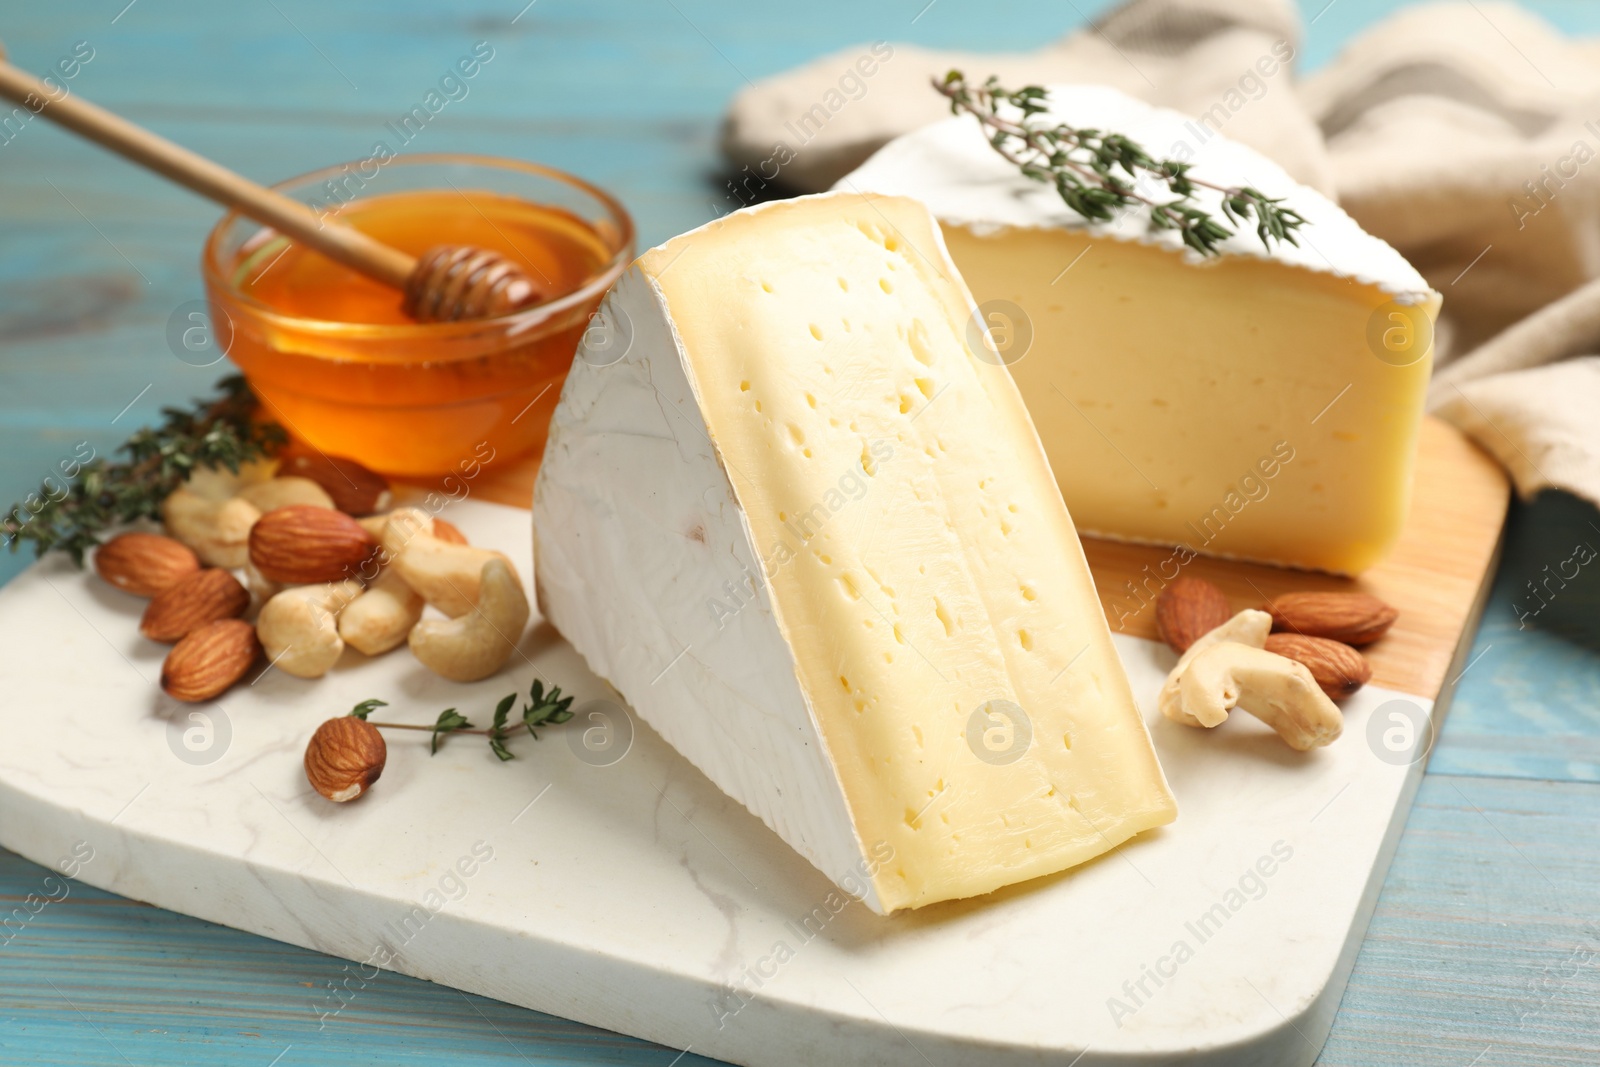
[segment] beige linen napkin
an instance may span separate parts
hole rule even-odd
[[[889,139],[947,114],[927,80],[955,66],[975,78],[997,73],[1007,83],[1101,83],[1182,112],[1277,159],[1298,179],[1331,194],[1366,228],[1401,250],[1445,297],[1430,405],[1503,462],[1525,498],[1548,486],[1566,489],[1600,505],[1600,356],[1600,285],[1600,41],[1567,39],[1516,5],[1472,0],[1407,7],[1353,40],[1333,62],[1304,81],[1292,78],[1302,27],[1289,0],[1133,0],[1096,22],[1034,52],[1003,54],[938,52],[882,41],[847,49],[747,88],[732,101],[724,129],[724,149],[741,171],[729,185],[730,207],[776,188],[807,192],[828,188]]]

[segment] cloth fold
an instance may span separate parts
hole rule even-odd
[[[995,73],[1005,84],[1100,83],[1194,116],[1200,132],[1226,134],[1278,160],[1296,179],[1330,194],[1369,231],[1398,248],[1444,296],[1430,406],[1501,460],[1524,498],[1552,486],[1600,503],[1600,40],[1570,40],[1514,3],[1451,0],[1403,9],[1350,42],[1330,64],[1299,81],[1292,70],[1302,42],[1299,15],[1290,0],[1132,0],[1091,24],[1029,53],[948,53],[881,41],[847,49],[748,87],[732,101],[724,128],[725,153],[761,182],[803,192],[828,188],[890,139],[948,113],[927,81],[953,67],[979,79]],[[1172,154],[1174,146],[1151,145],[1155,154]]]
[[[828,189],[890,139],[950,113],[928,82],[954,68],[981,79],[993,74],[1010,86],[1055,83],[1106,84],[1153,103],[1194,114],[1209,112],[1209,128],[1226,128],[1228,135],[1273,156],[1298,180],[1329,192],[1330,171],[1317,128],[1287,88],[1300,43],[1298,16],[1291,0],[1136,0],[1088,26],[1034,51],[1014,53],[940,51],[889,42],[872,42],[845,49],[745,88],[734,99],[723,124],[723,149],[733,163],[759,171],[762,178],[801,193]]]

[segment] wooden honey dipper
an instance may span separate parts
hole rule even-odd
[[[5,61],[5,50],[0,47],[0,95],[198,193],[310,247],[332,259],[403,293],[403,311],[418,322],[442,322],[495,317],[536,301],[541,291],[520,268],[499,253],[465,246],[440,245],[415,258],[344,224],[322,217],[306,205],[249,180],[209,160],[74,95],[58,98],[41,80]]]

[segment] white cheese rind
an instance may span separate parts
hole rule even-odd
[[[856,836],[821,738],[796,681],[793,655],[778,630],[748,525],[709,437],[684,362],[682,350],[656,287],[635,265],[605,299],[590,335],[627,348],[624,356],[580,351],[555,413],[533,500],[539,608],[601,677],[610,682],[654,729],[834,882],[854,890],[875,910],[883,910],[862,868],[864,850]],[[712,598],[741,607],[731,615],[711,605]]]
[[[1369,234],[1325,195],[1295,181],[1278,164],[1250,148],[1211,131],[1179,112],[1153,107],[1106,86],[1049,86],[1049,111],[1038,118],[1127,135],[1156,157],[1193,163],[1193,176],[1227,186],[1251,186],[1300,213],[1308,221],[1298,234],[1299,245],[1276,241],[1269,249],[1248,226],[1220,245],[1222,255],[1252,257],[1355,280],[1381,288],[1399,303],[1423,303],[1435,295],[1421,275],[1392,246]],[[942,222],[961,225],[979,233],[1005,228],[1063,228],[1180,251],[1197,264],[1203,258],[1185,247],[1176,231],[1149,229],[1149,208],[1142,205],[1119,212],[1111,222],[1091,224],[1066,207],[1052,186],[1025,178],[1017,167],[994,151],[974,117],[961,115],[935,123],[893,140],[834,188],[845,191],[910,196],[925,202]],[[1219,219],[1221,193],[1201,187],[1194,198]],[[1171,198],[1163,187],[1151,184],[1140,189],[1160,200]]]
[[[1305,215],[1299,247],[1279,242],[1268,249],[1251,229],[1224,241],[1220,255],[1200,259],[1171,231],[1148,231],[1148,210],[1133,210],[1094,226],[1066,208],[1053,188],[1030,180],[989,146],[975,121],[964,116],[910,134],[889,145],[840,187],[922,198],[940,219],[946,243],[991,327],[1015,344],[1005,354],[1079,529],[1119,540],[1179,546],[1158,575],[1125,585],[1110,608],[1119,621],[1146,608],[1191,552],[1348,574],[1369,568],[1395,546],[1404,530],[1431,359],[1432,326],[1442,298],[1396,253],[1312,189],[1298,186],[1273,163],[1178,116],[1096,86],[1053,89],[1053,115],[1077,125],[1128,134],[1154,154],[1184,158],[1183,144],[1199,145],[1194,173],[1225,187],[1252,185]],[[1201,190],[1200,201],[1216,211],[1219,193]]]
[[[738,213],[646,253],[617,290],[574,365],[555,419],[534,500],[541,602],[548,618],[675,747],[845,888],[882,913],[980,894],[1077,865],[1173,818],[1176,810],[1112,643],[1086,561],[1034,428],[1006,368],[972,351],[974,307],[926,207],[908,199],[829,194]]]

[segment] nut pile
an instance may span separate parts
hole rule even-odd
[[[1343,717],[1334,701],[1349,697],[1370,680],[1373,668],[1358,648],[1381,639],[1399,616],[1395,608],[1368,594],[1355,592],[1302,592],[1279,595],[1261,609],[1246,609],[1234,614],[1224,591],[1205,579],[1182,576],[1164,588],[1157,601],[1157,625],[1161,638],[1181,656],[1161,691],[1159,702],[1164,716],[1190,726],[1215,727],[1236,707],[1252,713],[1272,727],[1291,747],[1302,751],[1333,742],[1342,733]]]
[[[166,534],[126,532],[101,545],[92,559],[99,577],[125,592],[150,599],[138,628],[145,638],[174,645],[163,664],[161,687],[178,701],[212,700],[244,676],[263,654],[275,667],[299,678],[319,678],[337,663],[347,646],[374,657],[407,643],[418,660],[441,676],[464,683],[493,675],[509,660],[531,611],[518,572],[502,552],[471,546],[456,527],[416,507],[389,509],[392,494],[384,478],[353,461],[315,455],[247,465],[238,472],[203,468],[167,497],[162,510]],[[423,618],[426,606],[435,607],[444,618]]]

